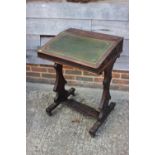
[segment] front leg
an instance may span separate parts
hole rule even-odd
[[[104,70],[104,75],[103,88],[103,92],[101,100],[99,107],[99,114],[98,118],[96,122],[93,126],[89,131],[90,135],[94,137],[96,133],[96,132],[98,129],[106,119],[107,117],[114,108],[115,107],[115,103],[113,102],[112,101],[109,105],[109,100],[111,99],[110,92],[110,84],[112,77],[112,72],[113,64],[111,65]]]
[[[107,67],[104,71],[104,75],[103,88],[103,92],[99,107],[100,114],[99,115],[98,119],[99,121],[103,119],[104,115],[106,115],[107,112],[109,107],[109,100],[111,99],[110,90],[110,84],[112,77],[112,73],[113,63],[111,66]]]
[[[46,108],[46,111],[48,115],[51,115],[51,112],[62,102],[66,100],[67,100],[67,99],[70,95],[74,95],[75,90],[76,89],[72,88],[68,90],[69,91],[65,90],[65,85],[67,82],[64,77],[63,74],[62,69],[62,65],[55,63],[54,67],[56,71],[56,80],[54,86],[53,91],[56,92],[56,97],[54,99],[54,103],[50,105],[50,106]]]

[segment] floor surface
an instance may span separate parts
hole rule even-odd
[[[116,106],[113,112],[109,116],[105,124],[100,127],[95,138],[91,138],[88,131],[95,121],[96,120],[90,117],[86,117],[70,109],[64,105],[61,105],[54,111],[53,116],[50,117],[46,114],[45,109],[48,105],[49,97],[51,104],[55,94],[52,90],[53,86],[45,84],[27,83],[27,107],[26,112],[27,118],[27,155],[128,155],[128,130],[129,126],[128,119],[129,115],[128,98],[129,95],[128,92],[116,91],[111,91],[112,101],[116,101]],[[76,95],[74,98],[78,101],[85,103],[93,107],[97,107],[99,103],[103,90],[99,89],[76,87]]]

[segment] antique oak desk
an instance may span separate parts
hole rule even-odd
[[[62,103],[67,105],[71,107],[84,114],[95,117],[97,120],[96,122],[89,131],[91,136],[95,136],[96,131],[102,124],[105,120],[109,114],[115,107],[115,103],[113,102],[109,103],[111,98],[110,93],[109,87],[110,89],[110,84],[112,77],[112,72],[113,66],[116,60],[120,55],[121,51],[122,53],[123,38],[114,36],[108,35],[76,29],[71,28],[58,34],[55,38],[51,40],[42,47],[38,49],[38,56],[55,62],[54,67],[56,71],[56,79],[53,91],[56,92],[56,96],[54,100],[54,103],[49,106],[46,110],[47,114],[51,116],[53,111],[58,105]],[[103,88],[103,92],[101,100],[99,106],[97,110],[84,104],[78,102],[72,99],[68,99],[69,96],[72,95],[74,96],[75,89],[73,88],[66,90],[65,87],[66,81],[63,75],[63,64],[75,67],[95,73],[99,75],[100,74],[104,73]]]

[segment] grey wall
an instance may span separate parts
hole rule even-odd
[[[124,43],[123,52],[121,56],[117,61],[114,68],[118,70],[128,70],[129,63],[128,59],[129,55],[129,45],[128,22],[128,1],[122,2],[107,2],[101,1],[103,2],[83,4],[79,3],[72,3],[64,2],[60,3],[52,2],[27,2],[27,18],[26,16],[27,23],[27,47],[26,45],[27,51],[27,63],[40,64],[51,64],[51,62],[41,59],[37,57],[36,49],[47,42],[47,41],[60,32],[66,29],[71,27],[73,28],[77,28],[103,33],[116,35],[124,37]]]

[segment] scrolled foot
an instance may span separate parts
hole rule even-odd
[[[89,130],[89,135],[90,133],[91,137],[95,137],[96,133],[98,129],[101,125],[102,123],[100,121],[96,121],[92,128]]]
[[[48,116],[52,116],[52,113],[51,109],[47,108],[46,109],[46,114],[47,112]]]
[[[61,103],[54,103],[50,105],[46,108],[46,112],[50,117],[52,115],[52,111]]]
[[[89,130],[89,133],[92,138],[94,138],[96,134],[97,133],[91,130]]]
[[[106,108],[107,109],[102,110],[99,115],[98,118],[98,119],[89,131],[89,132],[91,136],[91,137],[95,137],[97,131],[99,127],[103,124],[110,113],[114,108],[116,104],[115,102],[111,102]]]

